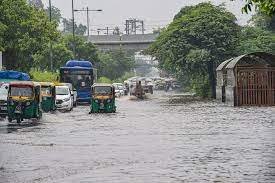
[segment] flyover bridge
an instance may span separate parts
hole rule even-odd
[[[114,50],[118,49],[129,50],[143,50],[148,48],[150,44],[154,42],[158,36],[160,34],[137,34],[133,35],[92,35],[88,37],[88,41],[91,42],[97,46],[99,50]]]

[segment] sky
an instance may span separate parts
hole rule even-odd
[[[102,29],[108,26],[108,27],[113,28],[117,26],[124,30],[125,19],[134,18],[144,20],[146,32],[152,32],[153,28],[163,27],[170,23],[173,19],[174,15],[178,13],[182,7],[190,5],[194,5],[203,2],[208,2],[209,0],[78,0],[74,0],[75,9],[79,9],[86,8],[87,6],[91,9],[102,9],[102,12],[90,12],[90,28],[94,30],[98,29],[98,28]],[[229,0],[211,0],[209,1],[216,5],[225,3],[228,10],[236,15],[239,24],[244,25],[250,19],[251,15],[242,14],[241,9],[244,3],[244,0],[237,0],[233,1]],[[72,18],[72,11],[71,0],[52,0],[52,5],[60,9],[63,17],[68,18]],[[86,25],[86,16],[85,12],[75,12],[75,19],[77,24],[81,23]],[[48,0],[42,0],[45,6],[48,6]],[[93,34],[97,33],[92,31]]]

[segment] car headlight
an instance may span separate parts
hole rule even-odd
[[[70,98],[67,98],[63,99],[63,102],[67,102],[71,99]]]
[[[31,102],[26,102],[26,106],[32,105],[31,104]]]
[[[110,103],[112,101],[109,99],[107,99],[107,103]]]
[[[14,105],[14,103],[11,99],[10,104],[10,105]]]
[[[95,102],[98,103],[99,102],[96,98]]]

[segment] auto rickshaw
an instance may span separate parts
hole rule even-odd
[[[109,84],[94,84],[92,87],[91,107],[91,109],[90,113],[94,113],[103,112],[109,113],[116,112],[115,99],[115,88],[113,85]]]
[[[136,84],[135,88],[134,89],[134,96],[135,96],[139,99],[144,99],[145,95],[145,93],[143,87],[141,83],[141,81],[138,81]]]
[[[8,97],[8,121],[12,123],[12,120],[17,120],[17,123],[21,123],[24,119],[30,119],[34,118],[39,119],[42,117],[41,104],[42,97],[41,96],[41,86],[40,84],[29,81],[17,81],[15,82],[11,82],[9,86]]]
[[[55,85],[54,83],[44,82],[40,82],[41,86],[41,92],[42,98],[41,107],[44,112],[46,112],[55,111],[56,109],[56,104],[55,106],[56,100]]]

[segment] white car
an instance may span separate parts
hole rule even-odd
[[[70,90],[72,95],[73,95],[73,106],[76,107],[77,105],[77,92],[74,88],[73,90],[73,87],[71,83],[60,83],[63,85],[68,86]]]
[[[73,94],[71,92],[69,87],[67,86],[56,86],[56,105],[57,109],[62,110],[71,111],[73,108]]]
[[[124,95],[124,85],[121,83],[113,83],[113,85],[115,88],[115,93],[116,97],[120,97]]]

